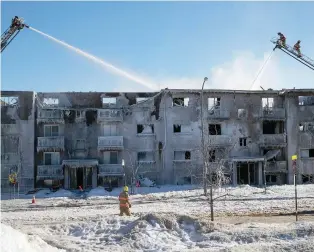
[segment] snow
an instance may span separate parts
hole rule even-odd
[[[65,252],[65,250],[61,250],[53,247],[49,245],[36,235],[30,236],[31,235],[26,235],[16,230],[11,227],[1,223],[1,243],[0,250],[3,252],[21,252],[19,251],[28,252],[43,252],[41,251],[50,252],[59,252],[63,251]]]
[[[312,251],[314,244],[314,185],[298,185],[298,209],[300,214],[300,221],[295,222],[294,211],[294,186],[290,185],[283,186],[269,186],[265,194],[264,188],[248,186],[227,187],[214,190],[214,198],[219,197],[214,203],[215,222],[210,221],[210,206],[207,199],[202,193],[202,189],[191,186],[176,186],[144,187],[136,188],[136,194],[130,196],[132,217],[119,216],[118,201],[117,197],[123,188],[116,188],[109,192],[100,187],[94,189],[86,193],[84,198],[77,197],[71,192],[64,190],[48,194],[37,192],[35,205],[28,199],[21,199],[1,201],[2,222],[15,228],[27,234],[30,232],[39,237],[52,246],[64,249],[68,251],[219,251],[297,251]],[[280,214],[284,216],[267,217],[263,220],[258,216]]]

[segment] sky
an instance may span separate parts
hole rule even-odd
[[[63,41],[105,61],[141,80],[140,83],[122,76],[101,65],[30,29],[23,29],[1,55],[1,90],[25,90],[41,92],[88,91],[110,92],[115,91],[135,92],[157,90],[163,88],[182,88],[201,89],[204,77],[209,77],[204,88],[246,89],[260,90],[261,85],[264,89],[301,88],[314,88],[314,71],[308,68],[279,50],[275,51],[254,85],[253,81],[274,47],[270,39],[276,37],[279,31],[286,35],[288,44],[293,45],[300,38],[302,52],[314,60],[314,30],[309,29],[314,22],[314,2],[25,2],[7,2],[1,1],[1,33],[9,27],[12,18],[16,15],[24,18],[26,23],[38,30]]]

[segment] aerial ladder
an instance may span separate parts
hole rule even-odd
[[[314,70],[314,60],[310,58],[303,54],[301,54],[299,55],[295,49],[287,44],[283,46],[280,40],[281,39],[274,38],[270,40],[272,41],[271,42],[276,45],[275,46],[273,50],[274,52],[277,48],[279,49],[287,54],[291,57],[303,64],[309,68],[313,70]]]
[[[1,35],[1,52],[9,45],[16,36],[24,27],[29,28],[29,26],[28,25],[24,23],[24,19],[17,16],[15,16],[12,20],[10,27]]]

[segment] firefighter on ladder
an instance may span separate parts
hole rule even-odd
[[[128,187],[129,186],[124,186],[123,191],[120,193],[119,198],[120,206],[120,216],[123,216],[124,212],[127,216],[129,216],[131,215],[129,207],[130,209],[131,207],[131,203],[129,202]]]
[[[300,42],[302,41],[298,40],[296,44],[294,46],[294,50],[297,51],[298,55],[298,57],[301,57],[302,55],[300,49]]]
[[[286,37],[280,32],[278,32],[279,38],[277,42],[279,45],[280,46],[284,47],[285,49],[286,45]]]

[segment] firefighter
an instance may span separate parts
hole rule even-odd
[[[131,214],[129,208],[131,208],[131,203],[129,202],[128,187],[129,186],[124,186],[123,191],[120,193],[119,198],[120,206],[119,204],[120,210],[120,216],[123,216],[124,213],[128,216],[132,215]]]
[[[302,55],[300,49],[300,42],[302,41],[298,40],[296,44],[294,46],[294,50],[296,50],[298,54],[298,57],[301,57]]]
[[[279,38],[279,40],[278,41],[280,46],[285,47],[286,47],[286,39],[284,35],[280,32],[278,32]]]

